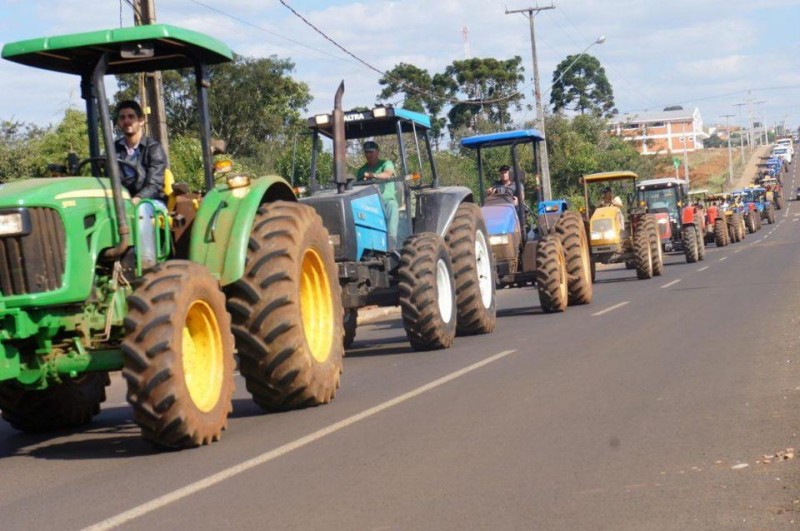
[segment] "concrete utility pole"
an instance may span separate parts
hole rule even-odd
[[[741,162],[744,166],[745,162],[744,140],[743,135],[744,131],[742,127],[740,130],[740,142]],[[733,104],[738,108],[738,114],[741,115],[741,111],[743,106],[748,104],[744,103]]]
[[[764,140],[764,136],[761,131],[756,131],[758,138],[758,142],[762,145],[766,145],[766,140]],[[753,102],[756,107],[756,111],[755,116],[757,117],[759,116],[758,107],[766,103],[763,99],[762,101]],[[761,121],[761,129],[766,133],[766,125],[765,121]]]
[[[732,154],[731,147],[731,137],[730,122],[730,118],[734,116],[733,114],[728,114],[720,116],[726,118],[727,136],[728,160],[729,175],[728,182],[728,186],[733,184]]]
[[[518,10],[511,10],[506,9],[505,14],[520,13],[526,14],[529,20],[534,80],[534,94],[537,110],[537,127],[545,138],[540,144],[538,152],[540,157],[539,166],[542,178],[542,193],[544,200],[551,200],[552,196],[549,166],[549,160],[545,130],[545,115],[541,95],[537,55],[536,50],[534,16],[543,10],[555,9],[555,6],[551,4],[550,6],[541,7],[537,6]]]
[[[690,183],[689,172],[688,158],[687,145],[688,140],[686,134],[686,124],[684,121],[683,126],[682,136],[683,148],[683,154],[684,176],[684,180]],[[696,135],[695,138],[694,142],[696,142]]]
[[[142,106],[147,116],[147,123],[150,135],[161,143],[165,153],[169,154],[169,145],[166,124],[166,117],[163,99],[163,87],[161,71],[143,74],[140,80],[140,94]],[[154,0],[134,0],[134,19],[136,25],[147,25],[156,23]]]
[[[754,142],[753,117],[751,92],[748,91],[747,105],[748,119],[748,143],[750,151],[754,151]]]

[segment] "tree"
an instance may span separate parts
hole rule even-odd
[[[554,112],[559,112],[565,109],[579,111],[581,115],[587,112],[605,116],[611,115],[615,111],[613,91],[605,72],[598,59],[588,54],[583,54],[579,56],[573,55],[568,56],[558,65],[553,73],[553,85],[550,100]]]
[[[454,61],[438,78],[434,75],[434,84],[442,87],[449,98],[467,100],[452,106],[448,114],[450,131],[473,123],[478,116],[483,116],[489,121],[500,127],[509,124],[511,120],[510,112],[512,108],[517,110],[521,109],[522,94],[518,90],[518,84],[524,80],[522,58],[516,55],[513,59],[499,60],[492,58],[476,58]]]
[[[431,118],[431,135],[437,146],[446,122],[445,118],[439,116],[446,104],[446,99],[444,79],[439,75],[432,77],[428,71],[407,63],[400,63],[379,79],[379,84],[384,87],[378,97],[382,102],[398,96],[403,96],[403,107],[418,112],[426,113]]]

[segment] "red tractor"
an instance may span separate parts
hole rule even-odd
[[[637,192],[639,204],[647,207],[647,212],[655,216],[660,240],[664,251],[682,250],[685,254],[687,263],[692,263],[704,259],[705,251],[704,237],[706,221],[704,209],[698,207],[690,201],[688,193],[688,181],[672,178],[659,178],[641,181],[637,186]]]
[[[694,204],[696,211],[702,211],[704,219],[704,229],[703,234],[705,243],[708,244],[714,243],[717,247],[722,247],[727,246],[730,242],[730,236],[724,214],[718,205],[723,201],[722,196],[713,195],[708,193],[706,189],[691,190],[688,195],[690,202]]]

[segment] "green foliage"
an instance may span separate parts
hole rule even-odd
[[[590,55],[584,54],[578,56],[574,55],[567,56],[556,68],[553,74],[553,84],[550,99],[554,112],[558,112],[565,109],[578,111],[582,114],[593,113],[608,116],[614,111],[614,102],[613,91],[605,72],[598,59]]]
[[[171,138],[170,145],[170,152],[169,156],[170,168],[174,176],[176,182],[186,182],[192,191],[199,192],[203,191],[204,187],[204,170],[202,152],[202,147],[199,139],[189,136],[179,136]]]
[[[276,169],[278,174],[282,176],[295,186],[308,186],[311,169],[312,137],[308,135],[299,135],[296,139],[296,146],[291,142],[284,147],[276,159]],[[333,157],[331,151],[323,151],[318,154],[317,167],[317,181],[323,183],[331,182],[333,171]]]

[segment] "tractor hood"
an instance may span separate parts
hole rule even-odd
[[[107,198],[111,201],[112,193],[110,180],[105,178],[87,177],[61,177],[57,178],[46,178],[15,181],[0,185],[0,208],[7,207],[32,206],[45,206],[67,208],[73,205],[80,199],[92,199]],[[123,191],[123,197],[129,198],[127,191]]]

